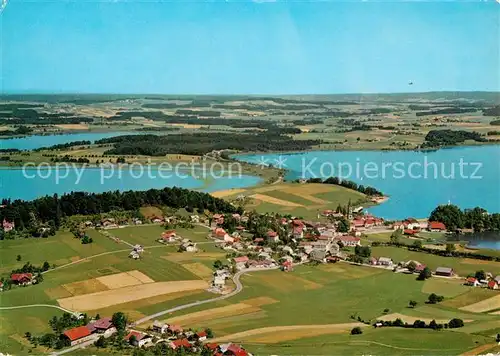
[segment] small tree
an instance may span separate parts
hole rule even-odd
[[[386,308],[387,309],[384,309],[383,313],[386,314],[390,312],[390,309]]]
[[[29,332],[25,332],[25,338],[29,340],[31,339],[31,333]]]
[[[213,264],[214,268],[216,269],[220,269],[223,265],[221,261],[220,260],[216,260]]]
[[[137,339],[135,335],[131,335],[130,339],[129,337],[129,342],[131,345],[135,345],[137,343]]]
[[[412,308],[415,308],[416,307],[418,303],[414,300],[410,300],[409,302],[409,306]]]
[[[430,322],[429,327],[432,329],[436,330],[438,328],[438,324],[437,323],[434,319]]]
[[[43,271],[46,271],[50,269],[50,264],[46,261],[44,262],[42,267]]]
[[[479,280],[485,280],[486,278],[486,274],[484,270],[480,270],[475,272],[475,278]]]
[[[451,328],[459,328],[464,326],[464,323],[462,319],[455,318],[451,320],[450,320],[448,324],[448,327]]]
[[[116,312],[118,313],[114,313],[112,317],[112,322],[116,329],[120,331],[124,331],[126,327],[127,323],[127,318],[123,312]]]
[[[98,340],[94,343],[95,346],[99,348],[106,348],[107,346],[107,342],[106,338],[103,337],[105,336],[100,336]]]
[[[497,334],[496,338],[496,342],[500,343],[500,334]]]
[[[421,249],[423,245],[422,243],[423,242],[419,240],[415,240],[413,243],[413,247],[420,249]]]
[[[362,334],[363,331],[362,330],[360,327],[354,327],[351,331],[351,335],[357,335]]]
[[[400,229],[398,229],[391,234],[390,238],[390,242],[394,244],[398,244],[400,241],[401,236],[402,238],[402,233]]]
[[[431,293],[428,298],[428,303],[431,304],[435,304],[440,302],[444,300],[444,297],[436,294],[435,293]]]
[[[21,261],[22,257],[21,259],[21,255],[18,254],[16,258],[16,261]]]
[[[446,247],[446,251],[447,253],[451,253],[455,251],[456,249],[455,244],[447,244]]]
[[[207,335],[207,338],[212,338],[214,337],[213,332],[210,328],[206,328],[205,331]]]
[[[417,265],[415,261],[410,261],[407,266],[407,269],[411,272],[413,273],[416,269]]]

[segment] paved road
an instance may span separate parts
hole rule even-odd
[[[101,336],[97,334],[95,334],[95,338],[93,338],[80,344],[73,346],[63,350],[57,351],[54,352],[49,355],[53,356],[56,356],[64,354],[78,350],[78,349],[93,345],[93,343]]]
[[[241,275],[251,272],[265,271],[269,270],[278,269],[278,266],[271,268],[256,268],[248,269],[241,271],[237,272],[233,277],[233,281],[236,286],[235,290],[227,294],[216,297],[211,299],[194,302],[174,307],[142,318],[131,324],[132,327],[167,314],[181,310],[196,306],[202,305],[208,303],[226,299],[231,297],[239,293],[243,290],[243,286],[240,281]]]
[[[78,315],[79,313],[63,308],[59,306],[46,304],[33,304],[29,305],[16,306],[6,307],[0,307],[0,310],[9,310],[26,308],[37,307],[44,307],[55,308],[71,314]]]

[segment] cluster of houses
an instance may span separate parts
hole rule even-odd
[[[142,245],[137,244],[133,246],[132,250],[129,255],[129,257],[136,260],[140,258],[140,256],[144,251],[144,249]]]
[[[148,347],[161,342],[167,343],[170,348],[174,350],[181,348],[188,350],[197,351],[201,347],[207,348],[215,355],[240,356],[253,356],[240,346],[232,343],[223,344],[209,343],[203,344],[209,336],[206,330],[195,332],[189,330],[185,330],[179,325],[160,323],[159,321],[155,321],[152,326],[151,333],[134,330],[130,330],[124,339],[133,346],[138,347]],[[107,317],[92,321],[86,325],[73,328],[64,331],[63,336],[70,341],[71,346],[77,345],[89,341],[96,341],[100,336],[108,338],[117,332],[116,328],[113,324],[111,318]]]
[[[424,229],[426,229],[431,232],[446,232],[447,230],[446,226],[441,222],[434,221],[426,222],[420,222],[414,218],[408,218],[403,221],[397,221],[392,224],[393,230],[401,230],[405,235],[410,236],[414,236]]]
[[[476,287],[481,287],[496,290],[500,289],[500,275],[493,277],[492,273],[486,273],[486,277],[487,278],[480,280],[474,277],[467,277],[465,281],[465,285]]]
[[[77,345],[83,343],[87,341],[96,340],[102,336],[108,338],[114,334],[117,330],[113,324],[111,318],[107,317],[92,321],[86,325],[77,327],[64,331],[63,336],[69,339],[71,346]]]
[[[186,238],[183,239],[182,237],[178,236],[175,230],[169,230],[162,233],[160,238],[158,241],[162,243],[180,243],[179,251],[186,252],[197,252],[198,250],[197,244]]]

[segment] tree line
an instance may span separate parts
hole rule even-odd
[[[431,213],[429,217],[429,221],[435,221],[442,222],[446,227],[448,231],[453,231],[465,228],[472,229],[477,232],[486,231],[500,231],[500,213],[494,213],[490,214],[484,209],[480,207],[476,207],[472,209],[467,209],[461,210],[458,206],[449,204],[451,205],[441,205],[435,208]]]
[[[451,130],[448,129],[444,130],[433,130],[429,131],[425,137],[425,141],[421,147],[424,148],[436,147],[447,146],[451,146],[459,144],[464,142],[467,140],[473,140],[477,142],[487,142],[488,140],[480,135],[478,132],[474,132],[459,130]]]
[[[52,196],[47,196],[30,201],[3,199],[0,211],[0,221],[6,220],[15,223],[15,230],[35,230],[41,224],[49,224],[56,229],[60,227],[63,218],[78,215],[89,215],[105,213],[115,210],[135,210],[143,206],[153,206],[160,205],[175,208],[194,208],[213,212],[230,213],[242,212],[242,208],[237,208],[228,202],[214,197],[209,194],[176,187],[171,188],[167,187],[163,189],[152,189],[145,191],[127,191],[123,192],[115,191],[100,193],[74,192],[60,196],[56,194]]]
[[[314,183],[329,184],[341,186],[346,188],[360,192],[369,196],[383,196],[383,193],[375,188],[369,186],[359,185],[353,181],[345,180],[341,179],[337,177],[330,177],[325,179],[319,178],[311,178],[305,181],[307,183]],[[295,181],[299,182],[300,180]]]
[[[114,147],[106,151],[105,154],[112,155],[134,155],[163,156],[167,154],[175,154],[202,155],[206,154],[215,150],[225,150],[248,151],[262,152],[269,151],[300,151],[309,149],[313,146],[321,143],[321,140],[295,140],[288,136],[272,132],[263,132],[258,134],[252,133],[236,134],[222,133],[195,133],[191,134],[158,136],[150,134],[142,135],[127,135],[104,139],[96,141],[97,144],[115,144]]]

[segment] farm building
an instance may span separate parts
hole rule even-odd
[[[232,260],[235,262],[237,268],[240,269],[245,267],[247,262],[249,261],[249,258],[246,256],[240,256],[242,257],[237,257]]]
[[[442,222],[438,222],[432,221],[434,222],[429,222],[428,226],[428,230],[432,232],[441,232],[446,231],[446,227]]]
[[[392,266],[393,264],[393,262],[391,258],[385,257],[380,257],[379,259],[378,257],[377,264],[379,265],[388,266]]]
[[[468,277],[466,280],[465,284],[469,286],[473,286],[475,287],[480,285],[480,283],[476,278],[472,277]]]
[[[16,284],[21,285],[27,285],[32,284],[34,278],[32,273],[16,273],[11,275],[11,281]]]
[[[335,240],[343,244],[343,246],[353,247],[362,245],[360,244],[361,239],[357,237],[351,236],[343,236],[335,238]]]
[[[143,346],[152,340],[151,336],[140,332],[134,331],[132,331],[124,338],[134,346],[141,347]],[[134,336],[136,338],[131,338]]]
[[[452,268],[446,267],[438,267],[435,272],[436,275],[450,277],[454,275],[454,271]]]
[[[277,232],[269,230],[267,234],[268,241],[272,242],[276,242],[279,241],[279,237]]]
[[[489,289],[495,290],[499,289],[499,286],[497,281],[495,280],[490,280],[487,285]]]
[[[169,346],[174,350],[181,348],[181,347],[187,349],[191,348],[192,346],[188,340],[189,339],[184,338],[182,339],[178,339],[171,342],[170,342]]]
[[[72,346],[79,344],[92,339],[96,337],[92,334],[90,329],[86,326],[81,326],[79,327],[78,327],[67,330],[63,333],[64,337],[68,338]]]
[[[107,338],[108,337],[115,333],[117,330],[114,326],[110,317],[105,317],[88,324],[86,328],[93,329],[92,333],[93,332],[96,332],[100,334],[104,334],[102,335]]]
[[[161,321],[155,320],[153,324],[153,331],[155,331],[161,333],[161,334],[166,333],[166,332],[168,329],[168,324],[164,323],[159,322]]]

